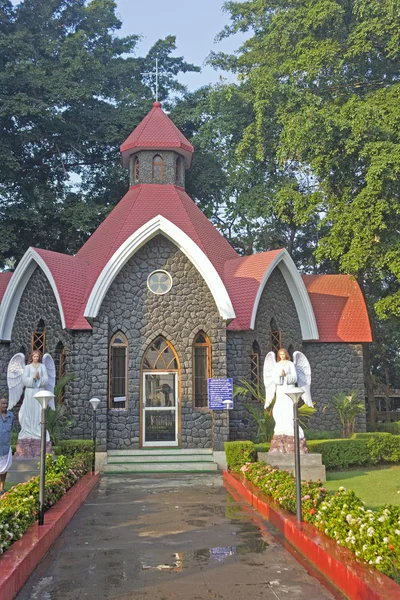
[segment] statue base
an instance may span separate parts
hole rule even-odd
[[[294,454],[295,450],[294,443],[294,436],[284,435],[274,435],[271,442],[270,449],[269,453],[290,454]],[[300,438],[300,454],[307,454],[308,450],[305,438]]]
[[[18,440],[16,447],[16,451],[13,456],[13,459],[19,459],[40,457],[41,440],[34,438],[24,438]],[[52,449],[51,442],[46,442],[46,454],[53,454]]]
[[[326,472],[325,467],[322,462],[322,454],[308,453],[306,454],[301,454],[300,459],[301,480],[310,481],[308,480],[316,481],[320,480],[322,482],[326,481]],[[263,461],[281,470],[286,470],[295,475],[295,457],[294,453],[269,453],[258,452],[258,460]]]

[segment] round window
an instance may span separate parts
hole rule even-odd
[[[147,283],[149,290],[158,295],[162,295],[168,293],[172,286],[172,279],[169,273],[163,270],[158,270],[153,272],[148,276]]]

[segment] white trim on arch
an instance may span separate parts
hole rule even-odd
[[[51,286],[56,299],[59,310],[62,326],[64,329],[66,327],[64,313],[61,301],[57,287],[51,272],[44,260],[33,248],[29,248],[24,255],[19,263],[8,284],[0,306],[0,339],[4,341],[10,341],[14,322],[22,294],[36,266],[39,266],[47,278]]]
[[[257,292],[253,307],[250,326],[254,330],[257,312],[262,293],[267,282],[271,274],[276,267],[279,268],[284,278],[294,302],[300,323],[303,340],[317,340],[319,336],[317,325],[311,302],[304,283],[292,259],[287,251],[284,248],[274,259],[269,266],[264,275]]]
[[[103,300],[113,280],[130,258],[145,244],[157,234],[162,233],[176,245],[189,259],[200,273],[207,284],[215,301],[222,319],[235,319],[235,313],[227,291],[219,275],[209,259],[194,241],[178,227],[163,216],[158,215],[146,223],[127,239],[112,256],[101,272],[92,290],[83,315],[87,318],[95,318],[98,314]]]

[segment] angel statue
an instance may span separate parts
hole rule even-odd
[[[54,361],[50,354],[45,354],[42,359],[41,351],[35,350],[30,354],[30,361],[26,366],[24,354],[20,353],[15,354],[11,359],[8,366],[7,375],[7,380],[9,391],[9,409],[12,409],[18,402],[25,386],[24,399],[18,416],[21,429],[18,436],[18,445],[22,439],[41,439],[41,404],[33,397],[39,390],[47,390],[54,394],[54,389],[56,374]],[[55,411],[54,397],[48,405]],[[46,431],[46,442],[50,441],[49,433]]]
[[[278,352],[278,360],[276,361],[274,352],[269,352],[265,359],[263,371],[263,375],[266,393],[265,409],[269,407],[275,397],[276,398],[272,413],[275,421],[274,438],[277,436],[294,436],[293,409],[293,403],[290,397],[285,393],[297,385],[305,391],[302,399],[309,407],[313,406],[310,393],[311,377],[311,370],[309,362],[305,355],[298,351],[294,352],[292,362],[288,353],[283,347]],[[300,438],[304,440],[304,433],[301,427],[299,430]]]

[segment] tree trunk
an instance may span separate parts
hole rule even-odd
[[[364,378],[366,389],[367,402],[369,410],[370,422],[371,430],[376,431],[377,416],[376,401],[374,393],[374,389],[373,382],[370,370],[370,357],[369,344],[364,342],[363,347],[363,360]]]

